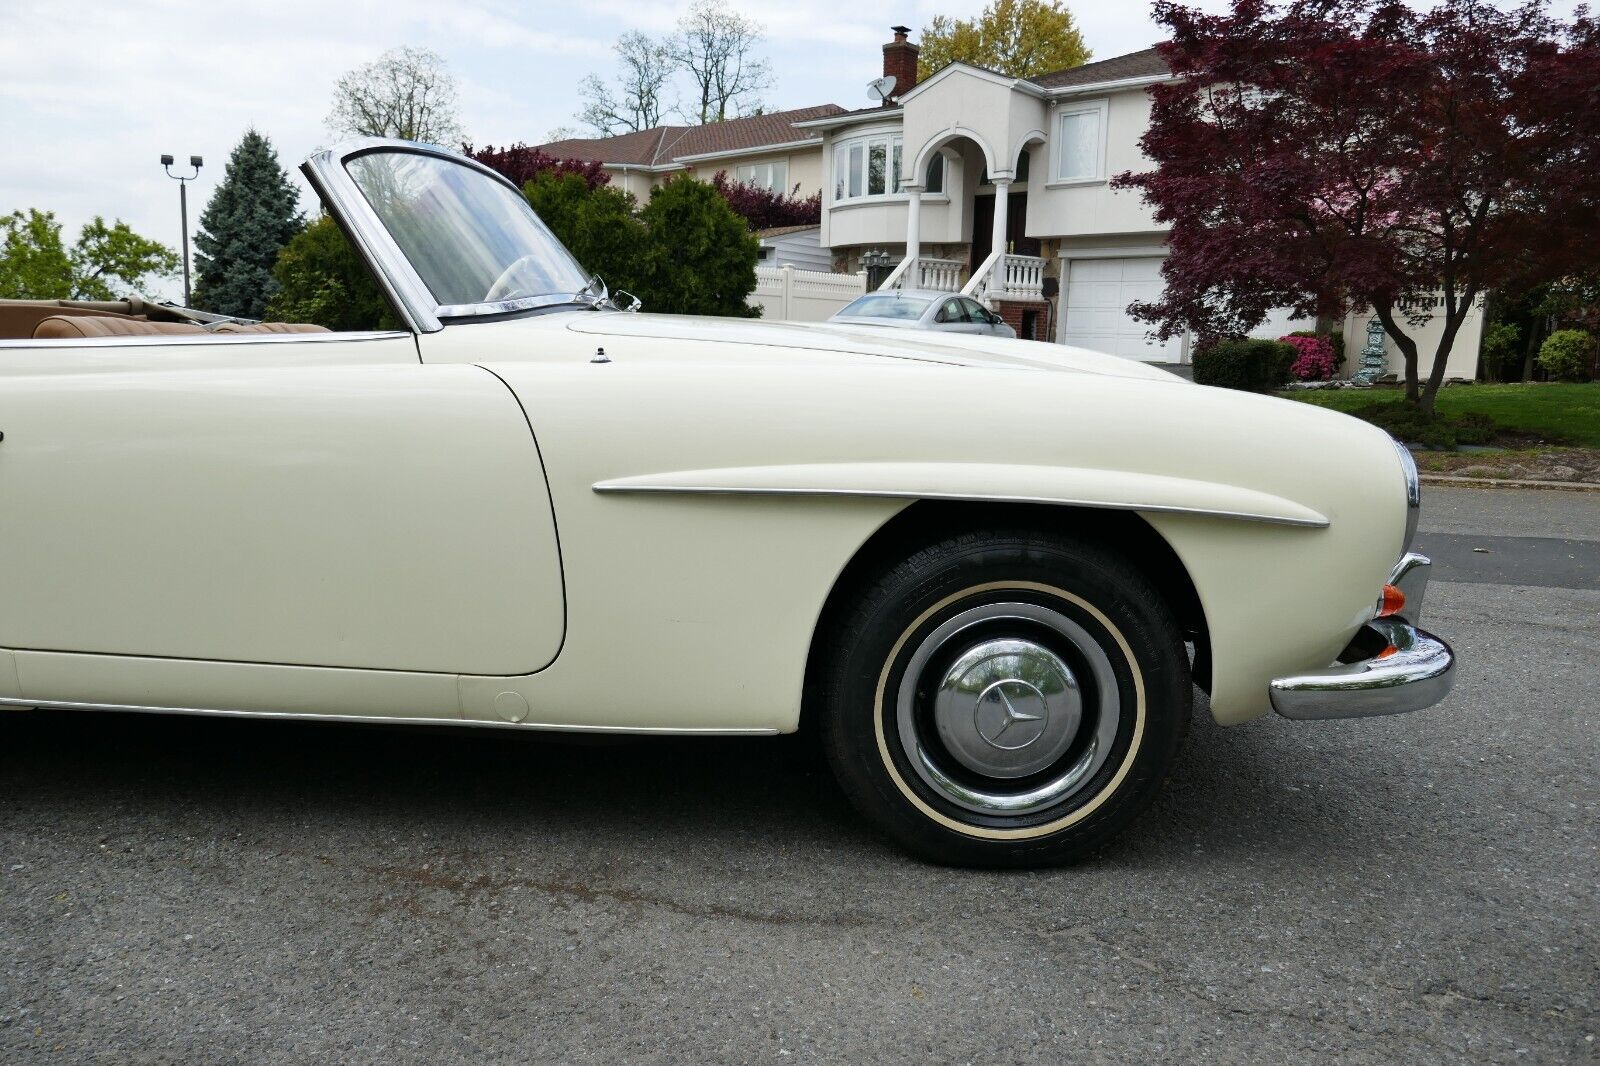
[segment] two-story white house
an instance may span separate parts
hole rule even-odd
[[[869,252],[887,253],[898,264],[884,286],[960,289],[985,301],[1025,337],[1055,341],[1154,362],[1186,363],[1191,355],[1189,338],[1158,341],[1126,310],[1130,303],[1158,298],[1167,232],[1137,191],[1113,190],[1111,177],[1152,166],[1137,144],[1150,123],[1150,86],[1173,77],[1154,48],[1032,78],[1016,78],[957,62],[917,83],[917,46],[908,41],[906,27],[894,27],[895,39],[884,46],[884,72],[897,80],[893,95],[882,106],[798,120],[795,128],[821,134],[824,173],[821,243],[832,251],[835,271],[856,272]],[[1448,377],[1473,377],[1482,316],[1469,319],[1451,355]],[[1358,365],[1367,318],[1355,313],[1346,324],[1346,373]],[[1313,325],[1280,314],[1254,332],[1272,338]],[[1391,345],[1390,368],[1400,366]]]

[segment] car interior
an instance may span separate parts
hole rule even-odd
[[[117,301],[35,300],[0,300],[0,340],[40,339],[79,340],[90,338],[172,335],[295,333],[328,333],[324,326],[302,323],[265,322],[248,323],[189,309],[154,303],[135,296]]]

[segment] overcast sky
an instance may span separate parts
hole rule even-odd
[[[612,41],[626,29],[667,32],[688,1],[606,0],[528,3],[494,0],[279,0],[246,4],[215,0],[77,0],[0,0],[0,176],[0,213],[33,207],[57,212],[69,242],[84,221],[96,214],[124,219],[138,231],[176,247],[179,241],[176,183],[163,176],[158,156],[202,154],[207,164],[190,188],[191,228],[241,133],[251,125],[270,137],[290,172],[308,153],[333,141],[323,126],[333,85],[341,74],[399,44],[428,46],[443,56],[459,81],[461,120],[474,143],[542,142],[555,127],[578,126],[576,87],[586,74],[613,70]],[[964,18],[981,9],[984,0],[910,0],[887,4],[814,0],[731,0],[731,6],[761,23],[776,81],[765,101],[774,110],[831,102],[850,108],[866,105],[865,83],[881,73],[881,48],[894,22],[920,29],[938,12]],[[1159,37],[1144,0],[1068,0],[1095,59],[1147,48]],[[302,190],[302,210],[316,210],[309,190]],[[1208,10],[1224,6],[1217,0],[1201,0]]]

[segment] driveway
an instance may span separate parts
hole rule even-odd
[[[569,744],[516,734],[73,714],[0,717],[0,1060],[374,1061],[475,1059],[593,1061],[1262,1061],[1338,1056],[1346,1061],[1595,1061],[1600,733],[1600,494],[1428,489],[1421,546],[1440,555],[1426,615],[1464,660],[1456,692],[1443,706],[1401,718],[1309,725],[1274,718],[1223,731],[1201,711],[1175,778],[1157,807],[1099,859],[1067,870],[1002,875],[930,868],[900,857],[864,830],[802,739]]]

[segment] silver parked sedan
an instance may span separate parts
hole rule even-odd
[[[907,289],[870,292],[858,298],[831,317],[828,321],[854,325],[874,325],[1015,338],[1016,332],[999,317],[970,297],[936,290]]]

